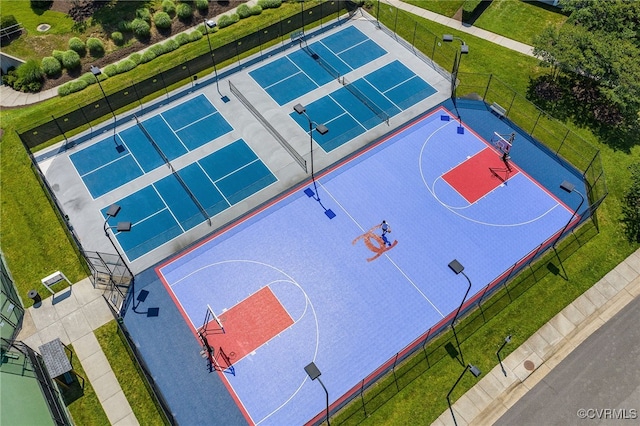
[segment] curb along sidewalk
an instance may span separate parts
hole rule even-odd
[[[635,298],[640,296],[640,248],[602,278],[602,279],[560,312],[502,361],[508,376],[503,375],[500,365],[496,366],[452,405],[458,425],[484,425],[493,424],[510,408],[549,373],[555,367],[594,332]],[[453,419],[450,411],[446,409],[433,424],[438,425],[453,425]]]
[[[25,310],[22,328],[16,339],[23,342],[36,351],[43,344],[58,338],[66,345],[73,344],[73,353],[80,362],[85,373],[85,379],[90,382],[107,416],[111,425],[124,426],[139,424],[93,331],[115,318],[102,295],[103,291],[94,288],[89,278],[85,279]]]

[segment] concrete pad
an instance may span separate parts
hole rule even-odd
[[[36,328],[38,330],[42,330],[56,322],[59,318],[54,307],[53,306],[50,298],[43,300],[39,307],[32,306],[28,309],[30,312]]]
[[[484,378],[480,380],[476,386],[480,388],[488,397],[493,399],[497,398],[516,380],[514,375],[510,374],[506,379],[502,374],[500,370],[499,374],[495,372],[495,367],[492,371],[487,374]]]
[[[526,360],[524,360],[519,364],[513,368],[513,373],[521,382],[525,382],[525,381],[532,373],[534,371],[542,365],[544,361],[544,359],[536,353],[532,353]],[[529,370],[525,367],[525,363],[528,361],[532,362],[535,370]]]
[[[621,310],[630,302],[635,298],[632,295],[625,291],[623,291],[614,298],[605,308],[598,316],[601,320],[605,322],[609,320]]]
[[[519,399],[527,393],[529,389],[525,386],[515,386],[511,392],[504,394],[504,398],[502,398],[502,403],[505,407],[505,411],[512,407],[516,403],[517,403]]]
[[[92,332],[92,331],[82,311],[75,311],[64,317],[60,321],[64,328],[71,342],[72,343],[78,339]]]
[[[640,261],[636,262],[636,258],[631,257],[626,260],[615,267],[614,269],[619,273],[626,279],[629,281],[633,280],[634,278],[638,276],[640,267]]]
[[[597,307],[592,303],[590,299],[583,294],[575,300],[572,304],[574,306],[587,318],[596,311]]]
[[[468,425],[468,422],[463,417],[461,412],[456,408],[455,403],[452,407],[452,409],[455,415],[455,423],[452,416],[449,424],[452,425],[463,426]]]
[[[608,301],[615,297],[618,293],[618,290],[611,285],[607,280],[603,279],[594,285],[594,286],[605,298]]]
[[[629,256],[625,261],[626,264],[632,269],[636,272],[636,275],[640,275],[640,251],[638,250],[637,250]]]
[[[111,424],[114,424],[128,416],[132,414],[131,408],[122,391],[121,391],[114,395],[110,398],[102,402],[103,407]]]
[[[560,335],[565,337],[572,333],[575,329],[576,325],[566,317],[563,311],[561,311],[548,322],[556,330],[557,330]]]
[[[544,363],[534,370],[527,378],[523,384],[530,390],[542,380],[543,380],[546,375],[551,371],[551,368]]]
[[[564,338],[564,334],[560,333],[553,325],[551,321],[549,321],[536,332],[544,339],[545,339],[550,346],[555,346]]]
[[[599,317],[595,317],[585,322],[585,325],[579,329],[575,335],[566,343],[573,349],[574,349],[600,327],[605,323]]]
[[[637,278],[627,285],[626,290],[628,292],[633,296],[636,297],[640,295],[640,277]]]
[[[597,289],[595,285],[594,285],[583,294],[583,296],[587,297],[597,309],[601,308],[607,301],[607,298]]]
[[[37,329],[31,315],[31,310],[27,308],[24,312],[22,323],[20,330],[16,337],[16,340],[23,341],[37,333]]]
[[[112,373],[111,367],[102,351],[93,354],[86,358],[79,358],[88,378],[92,383],[104,375],[108,373]]]
[[[80,359],[86,359],[90,357],[96,353],[103,351],[97,339],[93,333],[90,333],[74,341],[73,345],[76,355]]]
[[[124,418],[113,424],[113,426],[137,426],[140,424],[139,423],[132,411],[132,413],[124,417]]]
[[[630,281],[622,275],[615,269],[613,269],[602,278],[605,280],[615,288],[619,291],[625,288]]]
[[[443,413],[433,422],[432,422],[431,426],[448,426],[449,424],[453,424],[453,421],[452,421],[450,412],[447,409],[447,411]],[[444,420],[446,414],[449,418],[449,422],[448,422]]]
[[[101,297],[94,300],[82,307],[82,311],[88,322],[91,329],[94,330],[115,319],[104,298]]]
[[[465,395],[474,405],[477,408],[478,412],[475,417],[481,412],[487,408],[493,401],[493,400],[483,389],[478,386],[475,386],[465,393]],[[470,421],[473,419],[468,419],[466,420]]]
[[[117,393],[122,391],[119,383],[117,379],[112,371],[107,373],[96,379],[91,381],[92,386],[101,403],[107,400],[112,397]]]
[[[577,327],[582,324],[586,317],[573,303],[564,308],[561,312],[565,318]]]
[[[36,333],[24,339],[17,339],[20,340],[31,348],[36,350],[43,344],[48,342],[46,342],[42,341],[42,339],[39,333]]]
[[[86,278],[72,286],[74,294],[79,303],[84,306],[97,299],[103,299],[102,294],[102,290],[94,288],[92,283],[90,279]]]
[[[458,399],[454,404],[454,410],[456,413],[460,413],[460,417],[456,416],[459,424],[461,423],[460,418],[464,419],[464,423],[468,423],[480,413],[480,411],[478,408],[468,396],[467,392]]]
[[[72,290],[68,289],[64,291],[68,292],[62,299],[60,295],[59,297],[53,298],[53,305],[52,305],[56,312],[58,318],[63,318],[71,313],[79,310],[81,306],[76,299],[74,294]]]
[[[530,344],[528,340],[515,350],[505,359],[502,361],[506,369],[512,370],[516,366],[523,362],[526,359],[534,352],[534,348]]]
[[[65,345],[69,345],[71,342],[62,324],[60,323],[55,323],[43,329],[38,332],[41,340],[45,343],[49,342],[57,338],[59,338]]]

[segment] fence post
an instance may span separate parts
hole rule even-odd
[[[51,116],[61,134],[63,135],[65,142],[65,149],[68,144],[68,140],[64,132],[57,121],[55,117],[53,115]]]
[[[396,385],[397,390],[399,393],[399,387],[395,370],[396,364],[399,353],[396,353],[392,370],[394,378],[394,381]]]
[[[364,398],[363,394],[364,390],[364,378],[361,383],[361,392],[360,392],[363,409],[365,417],[367,416],[366,407]]]
[[[424,354],[425,354],[425,358],[427,362],[428,367],[426,368],[430,368],[430,364],[428,356],[428,352],[426,350],[426,345],[429,339],[430,333],[432,329],[430,327],[425,338],[422,346]]]
[[[489,75],[489,81],[488,79],[487,85],[485,89],[485,92],[483,96],[483,101],[487,102],[486,101],[486,97],[488,93],[489,89],[492,79],[492,74]]]

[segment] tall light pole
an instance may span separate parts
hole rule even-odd
[[[460,345],[455,328],[455,323],[461,309],[471,288],[471,282],[468,276],[464,272],[464,266],[459,263],[460,262],[455,259],[448,264],[448,265],[451,270],[457,275],[462,274],[467,280],[469,285],[461,302],[457,310],[451,323],[451,325],[461,358],[463,364],[465,363],[463,354],[461,350]]]
[[[94,75],[102,93],[105,100],[113,117],[114,121],[113,128],[113,139],[117,149],[120,152],[121,145],[118,144],[116,138],[116,126],[117,120],[115,114],[106,94],[101,84],[99,77],[102,73],[100,69],[94,65],[91,65],[91,71],[93,75]]]
[[[443,42],[453,42],[453,40],[457,40],[461,42],[460,50],[456,50],[456,54],[454,58],[454,63],[451,76],[451,96],[458,119],[461,123],[461,118],[457,107],[456,94],[456,86],[457,78],[461,56],[469,53],[469,47],[462,39],[451,34],[443,34]],[[462,129],[461,125],[458,132]]]
[[[213,64],[216,83],[217,90],[223,101],[225,98],[220,91],[219,86],[219,81],[216,64],[211,45],[209,35],[209,29],[208,31],[209,26],[214,27],[217,25],[213,20],[208,20],[204,19],[204,28],[206,33],[209,49]]]
[[[306,108],[302,104],[298,103],[299,104],[294,105],[294,111],[300,115],[303,115],[307,118],[309,126],[310,144],[310,155],[311,171],[311,175],[317,197],[318,190],[316,185],[314,171],[313,148],[313,130],[315,129],[321,135],[325,135],[330,130],[323,124],[318,124],[311,120],[309,116],[306,112]]]
[[[106,213],[106,218],[103,227],[105,234],[108,238],[112,245],[117,255],[122,261],[125,267],[133,280],[133,274],[129,267],[117,248],[108,231],[114,229],[118,232],[129,232],[131,229],[131,222],[126,221],[118,222],[116,226],[108,226],[108,222],[110,218],[114,217],[115,218],[121,210],[121,206],[117,204],[112,204],[108,209]]]
[[[448,405],[452,415],[454,421],[454,425],[458,425],[451,405],[450,398],[451,394],[457,385],[461,380],[468,369],[476,378],[482,374],[480,370],[475,366],[468,364],[464,369],[462,373],[457,380],[447,395],[447,399]]]
[[[569,193],[575,192],[581,197],[581,201],[576,209],[574,210],[572,215],[569,220],[560,233],[556,239],[553,244],[554,250],[558,241],[562,236],[580,209],[584,202],[585,198],[579,191],[575,189],[575,185],[570,182],[565,180],[561,183],[560,188],[565,191]]]
[[[304,367],[305,371],[308,375],[311,380],[313,381],[317,379],[322,386],[325,392],[326,396],[326,416],[327,426],[330,426],[329,417],[329,395],[327,390],[325,386],[319,377],[321,373],[317,366],[312,362]]]

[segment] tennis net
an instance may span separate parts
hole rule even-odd
[[[136,115],[133,115],[139,128],[167,165],[173,175],[186,192],[196,206],[200,211],[200,212],[205,218],[209,227],[212,224],[209,216],[204,208],[184,181],[179,174],[175,169],[168,158],[156,142],[145,128]]]

